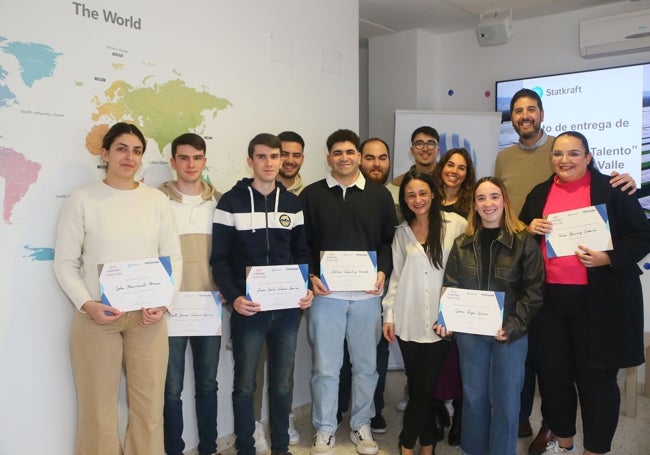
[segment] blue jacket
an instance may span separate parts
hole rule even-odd
[[[238,297],[246,295],[246,266],[282,265],[305,263],[309,261],[302,208],[299,198],[285,189],[281,183],[276,183],[276,190],[266,196],[260,193],[251,186],[253,178],[245,178],[236,183],[234,187],[223,195],[216,207],[213,225],[212,248],[210,263],[212,267],[214,280],[224,298],[231,303]]]

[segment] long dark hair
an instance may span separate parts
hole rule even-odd
[[[435,186],[433,179],[429,174],[417,170],[413,170],[405,174],[399,189],[399,204],[404,218],[410,226],[415,218],[415,213],[409,208],[405,198],[405,188],[408,183],[413,180],[420,180],[426,183],[429,187],[433,196],[432,202],[428,218],[428,232],[424,247],[427,254],[433,266],[437,269],[443,269],[443,251],[442,240],[444,233],[444,226],[442,221],[440,196]]]
[[[473,163],[469,152],[464,148],[454,148],[447,151],[442,157],[440,161],[436,166],[433,173],[434,180],[439,192],[446,198],[444,190],[444,183],[442,179],[442,174],[447,163],[453,155],[457,154],[463,157],[466,162],[466,175],[465,179],[461,184],[458,193],[457,207],[468,213],[472,211],[473,205],[473,193],[476,180],[476,175]]]

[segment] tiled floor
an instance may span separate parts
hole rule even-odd
[[[621,415],[611,454],[620,455],[650,455],[650,399],[640,395],[637,399],[637,417],[633,419]],[[402,397],[405,381],[405,377],[402,371],[392,371],[388,373],[387,388],[385,393],[386,407],[383,414],[388,424],[388,432],[382,435],[375,435],[380,448],[379,455],[397,454],[397,436],[401,428],[402,413],[395,410],[395,405]],[[297,413],[296,426],[301,435],[300,445],[290,447],[291,453],[295,455],[308,455],[314,432],[309,415],[309,409],[298,409]],[[349,437],[348,416],[345,416],[344,420],[336,434],[336,440],[335,455],[351,455],[356,453],[355,447],[351,442]],[[458,453],[457,449],[449,446],[445,440],[437,445],[435,452],[438,455],[449,455]],[[533,437],[519,439],[518,454],[525,455]],[[537,403],[531,421],[536,434],[540,420]],[[578,454],[582,453],[582,442],[579,429],[577,440],[579,448]],[[234,449],[230,448],[222,451],[226,455],[234,455]]]

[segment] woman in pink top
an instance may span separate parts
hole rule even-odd
[[[545,417],[557,439],[548,444],[545,454],[577,453],[575,445],[577,402],[579,397],[583,424],[585,454],[602,454],[611,450],[611,444],[618,422],[620,394],[616,379],[618,369],[643,364],[643,300],[639,276],[641,272],[637,264],[650,250],[650,226],[637,199],[611,187],[608,176],[601,174],[595,167],[587,140],[581,133],[571,131],[560,134],[555,140],[552,149],[552,164],[555,172],[550,179],[536,186],[527,198],[519,218],[528,225],[528,230],[540,239],[546,271],[546,286],[543,306],[536,320],[537,328],[534,334],[540,362],[539,371],[540,388],[545,408]],[[613,242],[613,250],[597,251],[584,244],[577,245],[574,255],[556,257],[543,236],[553,231],[553,224],[546,219],[549,214],[604,204]],[[612,336],[612,327],[619,333]]]

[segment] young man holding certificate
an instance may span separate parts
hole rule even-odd
[[[313,396],[312,421],[317,431],[311,451],[312,455],[328,455],[333,452],[337,425],[337,402],[340,367],[343,359],[343,343],[346,339],[353,370],[352,375],[351,438],[360,454],[373,455],[379,450],[370,430],[370,420],[375,414],[373,398],[377,382],[376,359],[376,348],[381,332],[381,296],[392,267],[391,243],[397,222],[393,200],[389,191],[381,185],[365,179],[359,170],[361,157],[358,136],[350,130],[337,130],[327,138],[328,154],[326,158],[332,172],[325,178],[308,186],[301,194],[308,240],[311,252],[310,278],[315,297],[310,313],[309,332],[314,348],[314,365],[311,383]]]
[[[199,438],[198,455],[209,455],[217,453],[217,373],[221,343],[221,317],[220,304],[216,304],[213,293],[216,289],[209,266],[209,259],[214,211],[221,194],[208,182],[200,179],[206,164],[206,144],[202,137],[194,133],[185,133],[172,141],[170,165],[177,173],[177,180],[164,183],[159,189],[169,198],[180,236],[183,259],[183,279],[174,317],[168,320],[169,332],[169,359],[165,387],[164,421],[165,451],[167,455],[181,455],[185,446],[182,436],[183,430],[183,407],[181,397],[183,389],[185,366],[185,353],[189,340],[192,351],[195,388],[195,407]],[[183,317],[197,313],[205,315],[202,319]]]
[[[289,441],[288,429],[292,395],[292,375],[300,309],[310,307],[313,295],[307,288],[307,274],[305,265],[309,259],[300,200],[276,181],[281,164],[281,142],[275,135],[263,133],[254,137],[249,144],[247,161],[254,174],[253,178],[243,178],[220,199],[214,216],[212,256],[213,277],[225,300],[232,304],[231,329],[234,365],[233,408],[237,452],[241,455],[255,455],[253,434],[255,429],[254,404],[253,396],[256,388],[256,372],[263,343],[267,343],[269,363],[269,420],[271,432],[271,451],[273,455],[287,454]]]

